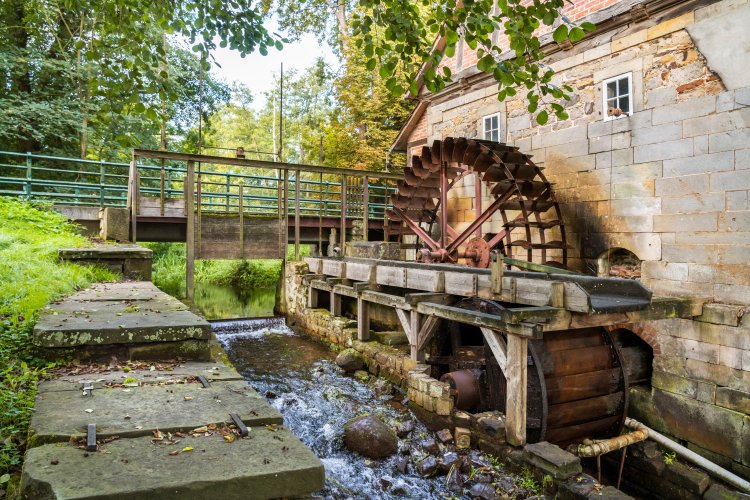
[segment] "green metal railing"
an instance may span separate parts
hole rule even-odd
[[[295,170],[294,165],[284,164],[284,176],[281,168],[224,167],[224,171],[217,169],[217,165],[199,163],[196,169],[195,201],[197,210],[210,213],[237,213],[242,205],[243,213],[254,215],[278,215],[285,202],[279,194],[286,185],[285,200],[296,200],[299,188],[299,215],[310,217],[340,218],[342,214],[342,178],[335,174]],[[24,153],[0,152],[0,195],[17,196],[29,200],[49,201],[59,205],[113,207],[126,207],[130,165],[126,163],[99,161]],[[151,215],[165,215],[171,200],[184,200],[187,169],[183,162],[161,160],[158,164],[137,163],[139,199],[157,199],[159,212]],[[349,176],[343,198],[346,218],[362,218],[365,206],[370,220],[382,220],[389,205],[390,195],[395,189],[394,180],[386,176],[375,181],[368,181],[366,190],[362,178]],[[296,205],[290,203],[286,213],[296,215]],[[144,205],[141,210],[148,211]]]

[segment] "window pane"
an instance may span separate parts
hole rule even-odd
[[[619,87],[618,91],[619,95],[627,94],[628,92],[628,78],[621,78],[618,83]]]
[[[630,112],[630,100],[628,96],[624,97],[620,97],[619,100],[619,105],[618,107],[624,112]]]
[[[613,99],[608,99],[607,102],[607,107],[618,107],[617,104],[617,99],[615,98]]]
[[[490,140],[497,142],[499,142],[499,131],[496,129],[492,132]]]
[[[617,83],[615,82],[609,82],[607,85],[607,97],[608,99],[616,97],[617,93],[617,88],[616,90]]]
[[[494,130],[498,129],[498,116],[496,115],[491,118],[492,126],[491,128]]]

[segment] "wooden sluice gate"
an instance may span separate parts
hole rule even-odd
[[[619,330],[642,321],[699,315],[703,303],[688,299],[656,298],[639,281],[568,274],[505,270],[500,263],[486,269],[446,264],[433,264],[353,258],[310,258],[305,258],[311,272],[305,276],[309,308],[329,307],[333,316],[344,315],[343,301],[356,302],[357,339],[369,341],[371,328],[370,309],[376,305],[392,309],[409,341],[412,360],[430,365],[430,375],[451,384],[455,408],[470,411],[498,410],[505,414],[506,440],[512,445],[546,440],[563,446],[589,438],[615,437],[621,430],[626,416],[629,379],[641,379],[650,365],[620,348],[614,338]]]

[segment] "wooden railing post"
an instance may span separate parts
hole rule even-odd
[[[131,161],[129,172],[127,198],[126,204],[129,210],[131,227],[130,236],[131,242],[135,243],[137,240],[136,228],[137,222],[137,178],[136,159],[134,156]]]
[[[283,200],[283,223],[282,248],[283,254],[282,258],[286,261],[288,244],[289,226],[289,173],[288,169],[284,169]]]
[[[99,191],[100,207],[104,207],[104,188],[106,180],[105,173],[105,168],[102,160],[100,160],[99,165],[99,174],[100,179],[99,184]]]
[[[318,230],[318,256],[323,256],[322,243],[322,223],[323,209],[324,203],[322,194],[323,192],[323,175],[321,172],[319,175],[319,181],[318,188],[319,194],[318,221],[319,225]]]
[[[195,219],[193,193],[195,167],[193,161],[187,161],[187,172],[185,180],[185,199],[186,227],[186,294],[188,300],[194,300],[194,275],[195,253]]]
[[[197,176],[196,193],[196,217],[195,230],[196,250],[196,254],[197,258],[200,258],[201,252],[201,216],[202,194],[202,181],[200,169]]]

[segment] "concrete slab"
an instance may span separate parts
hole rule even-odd
[[[100,244],[91,247],[75,248],[75,247],[59,249],[58,254],[61,259],[74,261],[79,259],[84,260],[115,259],[125,259],[140,258],[151,259],[153,252],[149,249],[138,245],[130,244]]]
[[[232,367],[221,363],[187,362],[182,364],[166,363],[156,363],[140,368],[132,369],[127,372],[118,369],[108,370],[102,370],[97,367],[91,367],[92,373],[79,373],[83,371],[87,371],[87,367],[74,367],[51,380],[40,383],[38,387],[38,393],[66,391],[74,391],[81,392],[81,388],[84,383],[91,383],[95,390],[103,389],[112,384],[121,384],[128,376],[146,384],[173,383],[196,379],[198,375],[204,375],[209,382],[220,381],[233,381],[242,380],[242,376]],[[143,364],[137,364],[133,366],[140,366]]]
[[[132,301],[141,300],[149,300],[166,294],[160,290],[150,281],[135,281],[133,282],[103,283],[94,285],[86,289],[69,296],[67,300],[84,301],[88,301],[103,300],[107,301],[114,300],[128,300]],[[172,299],[178,302],[177,299]]]
[[[102,437],[114,436],[135,437],[150,435],[153,430],[168,432],[188,431],[212,423],[218,424],[230,421],[229,413],[238,413],[247,426],[284,423],[281,415],[274,409],[244,381],[228,381],[211,383],[209,388],[204,388],[197,382],[178,384],[169,384],[165,382],[140,380],[136,379],[139,383],[164,385],[145,385],[134,387],[95,389],[92,396],[83,396],[82,392],[41,390],[37,396],[29,433],[29,446],[36,446],[53,442],[67,441],[72,437],[85,437],[87,425],[94,422],[97,426],[97,434]]]
[[[114,284],[99,285],[75,294],[62,301],[51,304],[44,309],[34,329],[32,342],[39,347],[54,348],[152,342],[173,342],[194,339],[206,340],[210,338],[211,328],[208,322],[189,311],[185,305],[172,297],[160,291],[150,282],[126,282]]]
[[[261,499],[300,496],[322,489],[324,484],[324,471],[322,463],[286,429],[280,428],[274,432],[262,427],[252,427],[247,438],[228,443],[219,435],[204,437],[185,437],[178,445],[168,446],[152,443],[150,437],[117,440],[101,446],[105,450],[88,454],[70,444],[51,444],[31,449],[27,454],[21,482],[21,497],[25,499],[44,500],[59,499],[103,499],[142,500],[158,498],[162,500],[202,500],[207,498],[234,499]],[[170,457],[169,452],[182,449],[190,446],[193,450]]]

